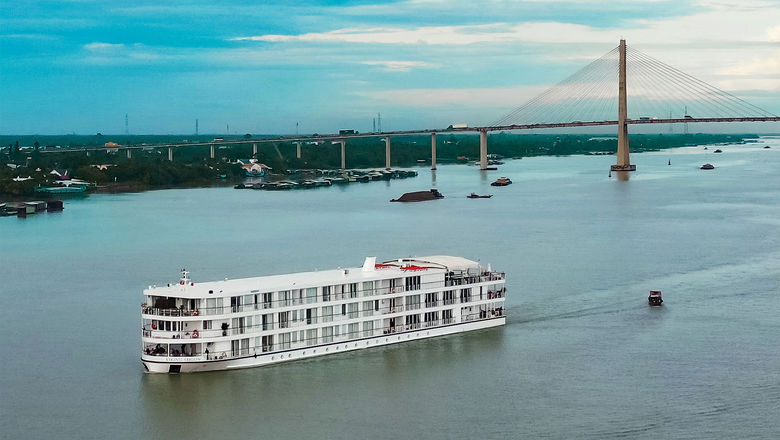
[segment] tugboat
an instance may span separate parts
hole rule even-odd
[[[655,290],[651,290],[649,295],[648,298],[648,302],[650,306],[661,306],[663,302],[662,296],[662,292],[660,291]]]
[[[505,177],[502,177],[491,183],[491,186],[506,186],[510,184],[512,184],[512,182],[509,178]]]

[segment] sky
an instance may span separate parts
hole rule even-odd
[[[124,134],[126,114],[130,134],[193,134],[197,118],[200,133],[281,134],[302,133],[332,133],[344,127],[368,132],[380,112],[384,131],[441,127],[454,123],[489,124],[616,47],[621,37],[635,49],[776,114],[780,114],[780,0],[762,0],[524,1],[485,0],[317,1],[103,1],[97,0],[19,1],[1,0],[0,5],[0,134]]]

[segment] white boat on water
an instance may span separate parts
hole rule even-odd
[[[466,258],[449,256],[431,256],[392,260],[377,264],[375,256],[366,258],[362,267],[208,282],[193,282],[185,269],[178,283],[144,289],[145,301],[142,305],[142,361],[145,371],[152,373],[181,373],[253,367],[497,326],[505,324],[505,275]]]

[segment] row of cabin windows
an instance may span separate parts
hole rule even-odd
[[[231,341],[231,356],[249,355],[251,349],[252,353],[291,349],[292,345],[300,343],[309,346],[330,343],[340,336],[349,339],[355,339],[363,337],[371,337],[379,333],[375,329],[382,330],[376,326],[375,321],[371,320],[360,323],[355,323],[289,332],[273,335],[259,336],[254,338],[254,345],[250,348],[251,338],[236,339]],[[407,331],[423,327],[428,327],[439,324],[440,312],[427,312],[422,315],[418,314],[409,315],[404,317],[404,321]],[[452,322],[453,309],[441,310],[441,323],[446,324]],[[393,330],[395,326],[392,319],[390,326],[386,329]],[[470,311],[470,307],[461,311],[463,312]]]
[[[276,302],[273,298],[273,292],[265,292],[253,291],[251,295],[233,296],[230,300],[230,305],[233,312],[242,311],[245,307],[262,308],[271,308],[275,306],[286,306],[294,304],[323,302],[347,298],[357,298],[362,291],[362,296],[374,296],[380,288],[374,281],[365,281],[367,282],[349,284],[280,291],[276,292]],[[421,289],[421,276],[413,276],[390,280],[389,291],[393,291],[396,287],[400,286],[402,279],[406,291]],[[220,298],[207,299],[207,308],[216,308],[221,307]]]
[[[269,330],[274,328],[274,314],[263,314],[238,318],[232,318],[232,334],[243,334],[244,330],[259,327],[263,330]],[[276,313],[279,328],[288,328],[289,324],[304,321],[308,324],[318,323],[318,308],[308,308]],[[361,316],[371,316],[380,310],[380,300],[373,300],[360,303],[341,304],[340,315],[352,319]],[[182,323],[175,321],[164,321],[152,320],[152,328],[167,331],[183,331]],[[421,295],[409,295],[405,299],[405,310],[415,310],[421,307]],[[339,313],[338,309],[334,310],[334,306],[326,306],[322,308],[322,322],[330,322]],[[439,292],[425,293],[425,308],[440,306],[438,299]],[[401,298],[390,298],[388,302],[388,307],[391,312],[404,309]],[[454,291],[442,291],[443,305],[449,305],[454,304]],[[460,303],[471,302],[472,297],[470,288],[466,289],[460,289]],[[213,329],[212,320],[204,320],[202,329],[207,330]]]
[[[424,299],[425,303],[425,307],[434,307],[442,305],[450,305],[455,303],[455,290],[426,293]],[[247,295],[241,296],[231,297],[231,310],[235,312],[245,311],[247,305],[250,310],[258,308],[252,306],[257,304],[245,301],[251,301],[259,295]],[[420,308],[421,295],[409,295],[404,298],[408,310]],[[217,311],[221,306],[222,302],[222,298],[207,298],[207,305],[206,314],[213,314],[208,311]],[[460,302],[472,302],[472,288],[465,289],[459,289],[459,296]],[[356,317],[359,310],[352,305],[357,303],[350,304],[341,304],[342,316],[347,314],[347,307],[350,307],[350,317]],[[379,311],[379,300],[364,301],[362,311],[366,312],[372,310],[370,304],[374,302],[373,311]],[[265,293],[261,295],[263,308],[271,308],[271,293]],[[391,309],[401,305],[401,298],[389,298]],[[328,316],[333,314],[329,307],[323,307],[323,315]],[[308,291],[316,291],[316,288],[306,289]],[[480,289],[480,298],[482,298],[482,289]],[[439,296],[441,293],[441,303],[439,303]],[[292,321],[298,320],[295,316]],[[282,293],[289,293],[289,291],[283,291]],[[294,317],[295,315],[296,311],[292,311]],[[315,312],[308,313],[316,313],[316,308],[314,308]],[[303,292],[302,288],[299,292]]]

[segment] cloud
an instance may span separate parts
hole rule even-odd
[[[416,67],[431,67],[431,65],[427,63],[418,61],[363,61],[362,64],[373,66],[383,66],[385,71],[402,72],[407,72]]]
[[[100,42],[95,42],[87,44],[83,46],[86,50],[91,52],[108,53],[114,53],[119,51],[125,48],[125,44],[116,44]]]
[[[128,45],[116,43],[92,42],[83,46],[87,54],[83,59],[84,63],[98,65],[114,65],[147,64],[164,59],[181,58],[180,56],[173,56],[160,53],[162,48],[150,48],[142,44],[138,43]]]

